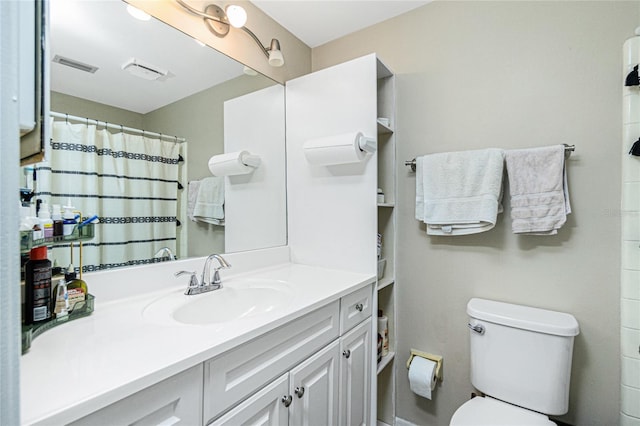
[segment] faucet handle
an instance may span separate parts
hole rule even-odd
[[[182,270],[184,271],[179,271],[174,274],[175,278],[186,274],[190,275],[189,286],[190,287],[197,287],[201,285],[198,281],[197,275],[195,271],[186,271]]]

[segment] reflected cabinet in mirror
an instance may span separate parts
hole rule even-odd
[[[121,1],[50,0],[51,30],[50,38],[52,135],[44,161],[24,170],[23,192],[33,191],[32,203],[39,199],[46,210],[58,205],[82,219],[98,215],[94,239],[83,244],[83,268],[85,272],[154,262],[174,256],[181,258],[286,245],[286,215],[284,87],[154,18],[140,21],[127,12],[127,4]],[[257,160],[238,167],[245,174],[213,176],[207,164],[213,156],[232,153],[232,161],[243,162],[247,157]],[[71,262],[69,245],[51,249],[50,257],[62,267]],[[245,151],[253,157],[236,154]]]

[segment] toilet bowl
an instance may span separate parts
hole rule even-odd
[[[568,410],[570,376],[574,338],[579,332],[579,326],[575,318],[570,314],[482,299],[473,298],[469,302],[466,309],[470,319],[469,324],[471,384],[486,396],[472,398],[457,409],[451,419],[450,424],[456,426],[467,425],[480,426],[555,425],[547,416],[565,414]]]

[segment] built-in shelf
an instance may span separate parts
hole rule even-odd
[[[380,374],[390,363],[394,358],[395,356],[395,352],[389,352],[387,355],[383,356],[377,367],[377,374]]]
[[[379,121],[377,121],[377,130],[378,134],[390,134],[394,132],[392,128],[389,126]]]
[[[390,285],[394,284],[395,281],[393,277],[390,277],[386,278],[384,277],[378,281],[377,286],[377,290],[380,290]]]
[[[395,203],[378,203],[377,206],[380,207],[389,208],[393,208],[395,207]]]
[[[376,426],[390,426],[390,425],[382,421],[378,420],[377,419],[377,423]]]

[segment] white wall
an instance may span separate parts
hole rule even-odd
[[[277,85],[224,102],[224,153],[247,151],[261,158],[261,165],[250,174],[225,177],[225,252],[234,252],[286,245],[287,240],[285,130],[285,109],[284,86]]]
[[[628,155],[629,150],[640,136],[640,92],[637,87],[623,87],[623,118],[622,157],[622,221],[621,304],[621,401],[621,425],[640,425],[640,331],[640,164],[640,158]],[[631,70],[640,63],[640,37],[636,36],[624,42],[623,80]]]
[[[0,2],[0,88],[0,143],[3,161],[0,165],[0,208],[3,212],[2,225],[0,232],[0,269],[2,276],[0,283],[0,395],[0,424],[19,424],[19,387],[20,323],[19,246],[17,236],[19,216],[17,207],[16,190],[19,184],[19,138],[18,105],[15,101],[18,94],[18,36],[19,32],[18,19],[18,2]]]
[[[398,199],[396,205],[398,217],[397,297],[398,309],[397,415],[420,425],[447,425],[451,415],[470,395],[468,341],[465,306],[470,297],[482,297],[569,312],[577,317],[582,330],[575,343],[570,410],[561,420],[578,425],[618,425],[620,406],[620,198],[621,82],[622,44],[639,23],[639,2],[592,2],[435,2],[414,11],[312,50],[315,71],[373,51],[396,72],[397,90]],[[416,177],[401,162],[422,154],[496,146],[508,149],[549,145],[564,142],[577,145],[569,163],[569,184],[574,212],[556,237],[513,236],[508,215],[503,215],[494,230],[471,237],[429,237],[413,216]],[[404,363],[411,347],[444,355],[444,381],[431,402],[410,393]]]
[[[373,274],[376,270],[376,216],[367,212],[376,212],[376,175],[377,153],[360,163],[326,166],[310,165],[305,158],[303,147],[306,140],[359,131],[367,137],[377,137],[376,116],[376,59],[373,54],[350,62],[301,77],[287,82],[286,95],[286,121],[288,224],[292,261],[306,264]]]

